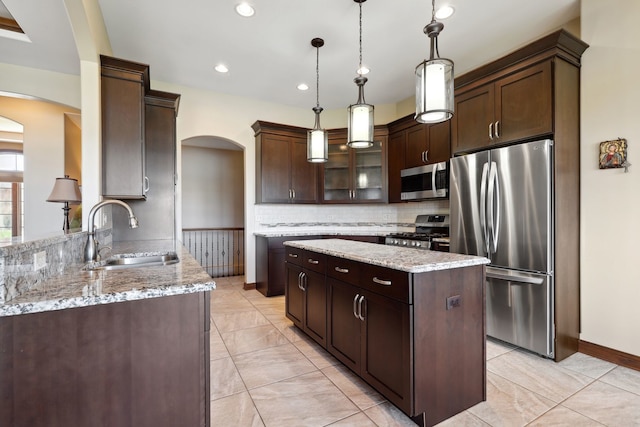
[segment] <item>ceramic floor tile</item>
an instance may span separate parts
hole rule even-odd
[[[228,357],[210,362],[211,396],[211,401],[247,390],[231,358]]]
[[[565,407],[560,405],[555,407],[531,423],[526,425],[529,427],[546,427],[550,426],[559,427],[601,427],[604,425]]]
[[[581,353],[575,353],[562,361],[558,362],[558,366],[575,371],[595,379],[599,378],[616,367],[617,365]]]
[[[563,405],[572,410],[588,417],[610,427],[626,426],[640,426],[640,396],[605,383],[601,381],[597,381],[587,387],[565,401]]]
[[[259,311],[254,308],[250,311],[229,312],[219,313],[212,313],[212,319],[218,331],[222,333],[264,325],[269,325],[270,323]]]
[[[260,415],[255,407],[251,398],[247,392],[237,394],[211,402],[211,427],[265,427],[261,419]]]
[[[271,322],[290,342],[294,343],[307,338],[307,337],[299,328],[295,327],[291,321],[287,319],[282,319],[278,320],[269,318]]]
[[[347,368],[342,365],[338,365],[322,369],[322,371],[342,392],[362,410],[367,409],[373,406],[377,405],[386,401],[386,399]]]
[[[519,350],[515,350],[487,361],[487,370],[499,375],[557,403],[562,401],[594,380],[591,378],[574,371],[562,368],[553,361]]]
[[[496,357],[509,352],[517,348],[501,341],[495,340],[491,338],[486,338],[486,356],[487,360],[489,360]]]
[[[436,425],[438,427],[490,427],[490,425],[484,422],[472,414],[468,411],[464,411]]]
[[[226,346],[223,341],[219,333],[215,327],[212,327],[210,331],[210,360],[215,360],[226,357],[229,357],[229,353]]]
[[[378,427],[416,427],[416,424],[408,417],[388,401],[379,405],[374,406],[364,411],[364,412]]]
[[[340,364],[341,363],[327,351],[314,341],[304,336],[303,339],[295,341],[293,344],[319,369]]]
[[[228,290],[216,290],[212,292],[211,305],[211,313],[220,313],[255,310],[255,307],[242,295],[242,291]]]
[[[377,425],[363,413],[360,412],[356,414],[331,424],[326,427],[377,427]]]
[[[222,339],[228,350],[231,355],[236,355],[289,343],[286,337],[272,325],[270,324],[244,329],[222,333]]]
[[[312,427],[321,427],[343,419],[358,412],[358,408],[346,398],[335,385],[319,372],[313,372],[250,390],[250,394],[264,422],[267,427],[299,427],[303,426]]]
[[[537,418],[554,406],[554,402],[508,380],[498,375],[487,372],[487,401],[478,404],[467,410],[472,414],[492,426],[523,426]]]
[[[602,377],[600,381],[617,387],[636,394],[640,396],[640,371],[636,371],[628,368],[618,366]]]
[[[264,350],[241,354],[233,357],[240,374],[245,382],[246,386],[250,389],[308,373],[318,369],[292,344],[287,344],[281,346],[269,348]]]

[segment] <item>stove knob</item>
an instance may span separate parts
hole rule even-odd
[[[416,241],[415,246],[419,248],[420,247],[422,246],[421,242],[417,242]]]
[[[407,241],[402,241],[402,245],[405,246],[407,246],[408,241],[407,243]]]

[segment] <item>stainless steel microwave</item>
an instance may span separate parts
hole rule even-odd
[[[428,199],[447,198],[449,193],[449,177],[448,162],[442,162],[405,169],[401,171],[401,200],[421,200]]]

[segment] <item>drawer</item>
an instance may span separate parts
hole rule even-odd
[[[305,251],[299,248],[290,247],[285,245],[286,250],[285,261],[296,265],[303,266],[303,257]]]
[[[362,264],[358,262],[346,259],[330,256],[327,260],[327,275],[338,280],[354,285],[359,286],[360,278],[360,273],[362,266]]]
[[[309,270],[324,274],[326,274],[326,269],[327,259],[326,255],[314,252],[303,250],[301,257],[301,265],[305,268]]]
[[[406,303],[412,304],[412,296],[410,290],[410,273],[373,265],[364,265],[361,270],[359,286],[363,288],[384,296]]]

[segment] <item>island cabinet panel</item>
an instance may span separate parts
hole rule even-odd
[[[326,254],[326,301],[316,300],[317,304],[326,304],[326,349],[342,363],[362,378],[421,426],[432,426],[486,399],[486,378],[484,266],[478,265],[419,273],[412,273]],[[287,299],[288,311],[301,305],[308,311],[309,302],[304,306],[300,297],[293,292],[298,288],[299,265],[292,263],[288,255],[287,263],[290,270]],[[310,251],[296,247],[286,246],[287,254],[296,255],[293,259],[306,259]]]
[[[0,319],[0,426],[54,427],[93,426],[209,426],[209,292],[205,292],[5,317]]]
[[[286,278],[286,315],[293,323],[321,345],[326,346],[326,305],[327,291],[325,279],[326,259],[324,255],[297,249],[287,250]]]

